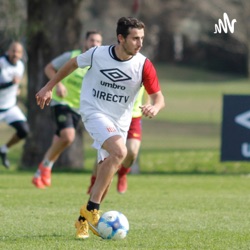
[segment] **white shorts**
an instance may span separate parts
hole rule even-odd
[[[87,119],[84,123],[84,125],[90,136],[93,138],[94,142],[92,145],[93,148],[97,149],[97,158],[98,162],[102,161],[106,158],[108,157],[109,153],[105,150],[102,147],[103,143],[109,138],[113,136],[118,135],[122,137],[124,141],[124,144],[126,144],[127,132],[122,130],[112,121],[108,117],[97,115],[92,115],[91,117]]]
[[[7,122],[5,123],[10,124],[17,121],[26,121],[26,117],[25,116],[18,106],[13,106],[13,107],[5,111],[1,111],[0,114],[0,122]]]

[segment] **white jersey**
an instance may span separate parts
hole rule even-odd
[[[83,80],[81,95],[80,112],[84,122],[93,114],[100,117],[107,116],[119,126],[123,130],[128,131],[132,116],[132,111],[133,105],[140,88],[142,85],[142,73],[146,57],[139,53],[138,53],[130,59],[125,61],[120,61],[115,58],[112,52],[113,46],[102,46],[98,47],[92,48],[86,52],[78,56],[77,59],[78,66],[82,68],[89,66],[90,67]]]
[[[23,62],[19,60],[15,65],[9,62],[8,58],[7,56],[4,56],[0,57],[0,110],[6,110],[12,107],[16,104],[16,97],[18,88],[18,84],[13,83],[13,79],[16,77],[20,78],[23,76],[24,70],[24,66]]]

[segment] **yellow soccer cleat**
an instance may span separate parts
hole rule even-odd
[[[76,234],[76,238],[79,239],[87,239],[89,236],[89,232],[88,234],[89,228],[89,226],[87,220],[83,221],[84,220],[77,220],[75,223],[76,231],[77,229]]]
[[[95,210],[88,211],[86,207],[86,205],[84,205],[80,210],[80,215],[86,219],[88,223],[89,227],[90,230],[96,235],[100,237],[100,236],[97,229],[97,225],[100,218],[99,210],[93,209]]]

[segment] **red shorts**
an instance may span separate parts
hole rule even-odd
[[[127,137],[127,139],[136,139],[141,141],[142,133],[142,120],[141,118],[143,117],[135,117],[137,118],[132,118],[132,119],[129,129]]]

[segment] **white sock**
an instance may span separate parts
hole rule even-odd
[[[35,174],[34,177],[36,178],[40,177],[40,173],[41,174],[39,169],[38,169]]]
[[[48,159],[44,159],[42,163],[43,167],[52,169],[54,162],[48,160]],[[41,176],[41,172],[39,168],[38,168],[34,175],[35,178],[37,178]]]
[[[6,145],[2,145],[0,149],[1,152],[3,153],[7,153],[9,150],[7,146]]]
[[[44,159],[42,163],[44,167],[52,169],[52,168],[54,164],[54,162],[52,161],[47,160],[49,159],[45,159],[45,161]]]

